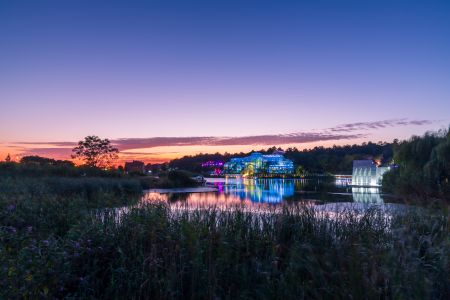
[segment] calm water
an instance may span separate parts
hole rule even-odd
[[[207,185],[217,188],[217,191],[201,192],[173,193],[162,194],[154,192],[149,192],[144,196],[144,200],[165,200],[174,204],[185,204],[197,206],[210,205],[220,206],[233,205],[243,205],[248,206],[265,204],[268,205],[275,205],[283,203],[288,203],[309,202],[315,204],[335,203],[344,204],[352,203],[363,204],[384,204],[385,198],[378,188],[357,188],[349,186],[349,182],[344,180],[332,181],[328,180],[306,179],[251,179],[221,178],[207,178]]]

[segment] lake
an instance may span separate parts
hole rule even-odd
[[[260,206],[276,206],[282,204],[288,204],[304,202],[318,205],[336,203],[333,205],[346,206],[349,204],[364,205],[382,205],[389,200],[387,196],[383,195],[378,188],[369,188],[351,187],[349,180],[311,179],[253,179],[231,178],[207,178],[207,187],[199,189],[156,190],[146,192],[144,196],[144,201],[164,200],[172,204],[186,204],[189,206],[217,206],[242,205],[247,207]]]

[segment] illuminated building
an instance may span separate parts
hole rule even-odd
[[[373,160],[353,160],[352,184],[354,186],[371,186],[375,187],[377,186],[381,186],[383,176],[386,172],[390,170],[390,167],[381,167],[376,164]]]
[[[276,153],[268,155],[264,155],[258,152],[254,152],[249,156],[241,158],[233,158],[228,162],[224,164],[224,174],[241,174],[245,176],[252,176],[256,175],[269,176],[273,176],[291,174],[294,172],[294,165],[292,161],[286,158],[280,153]]]

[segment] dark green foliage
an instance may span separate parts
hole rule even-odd
[[[353,160],[364,159],[380,159],[382,163],[389,163],[392,159],[392,144],[379,142],[380,143],[374,143],[370,142],[357,145],[334,146],[330,148],[321,147],[300,151],[295,148],[287,148],[285,156],[290,159],[293,160],[296,165],[300,165],[306,169],[309,173],[322,174],[352,174],[352,168]]]
[[[9,177],[0,179],[0,217],[3,226],[13,226],[20,229],[30,226],[37,228],[44,232],[50,232],[64,234],[73,223],[83,217],[85,213],[92,209],[121,206],[136,202],[141,194],[142,189],[138,181],[127,179],[103,178],[59,178],[55,177],[33,178],[24,177],[16,178]]]
[[[66,161],[54,161],[57,163],[32,163],[28,160],[21,163],[8,162],[0,162],[0,177],[40,177],[47,176],[70,177],[120,177],[121,173],[117,170],[113,169],[109,170],[105,170],[83,166],[77,167],[70,163],[66,163]],[[53,160],[45,158],[39,157],[39,160]]]
[[[427,133],[421,137],[415,136],[408,140],[397,144],[394,148],[394,160],[398,167],[383,177],[383,188],[388,191],[403,195],[413,195],[423,199],[431,198],[450,199],[450,134],[448,130],[431,133]]]
[[[43,166],[44,165],[60,165],[69,167],[73,167],[75,166],[73,162],[66,160],[56,160],[54,159],[37,156],[25,156],[21,158],[20,163],[23,164],[35,164]]]
[[[224,161],[222,162],[228,161],[231,157],[244,156],[248,154],[242,153],[237,153],[232,155],[227,153],[223,154],[218,153],[212,154],[205,154],[201,153],[193,156],[186,156],[170,161],[169,166],[173,168],[199,173],[206,170],[200,165],[203,163],[209,161]],[[211,171],[209,170],[208,174]]]
[[[350,212],[344,212],[336,218],[329,218],[303,207],[292,207],[280,213],[256,214],[236,209],[224,212],[213,209],[192,211],[172,211],[165,203],[155,203],[124,211],[110,210],[95,211],[79,220],[72,220],[71,228],[62,236],[40,232],[39,228],[20,228],[11,224],[5,225],[0,229],[0,297],[9,298],[67,297],[105,299],[237,299],[387,299],[449,299],[449,255],[448,216],[437,213],[412,212],[389,219],[380,211],[370,210],[361,218]]]

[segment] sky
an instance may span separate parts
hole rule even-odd
[[[15,158],[32,154],[58,158],[69,158],[73,144],[89,134],[111,139],[122,151],[121,160],[140,159],[149,162],[158,162],[200,152],[236,152],[275,146],[305,148],[408,138],[412,135],[447,127],[450,123],[450,1],[417,0],[313,1],[212,1],[100,1],[92,0],[44,1],[0,0],[0,161],[8,152]]]

